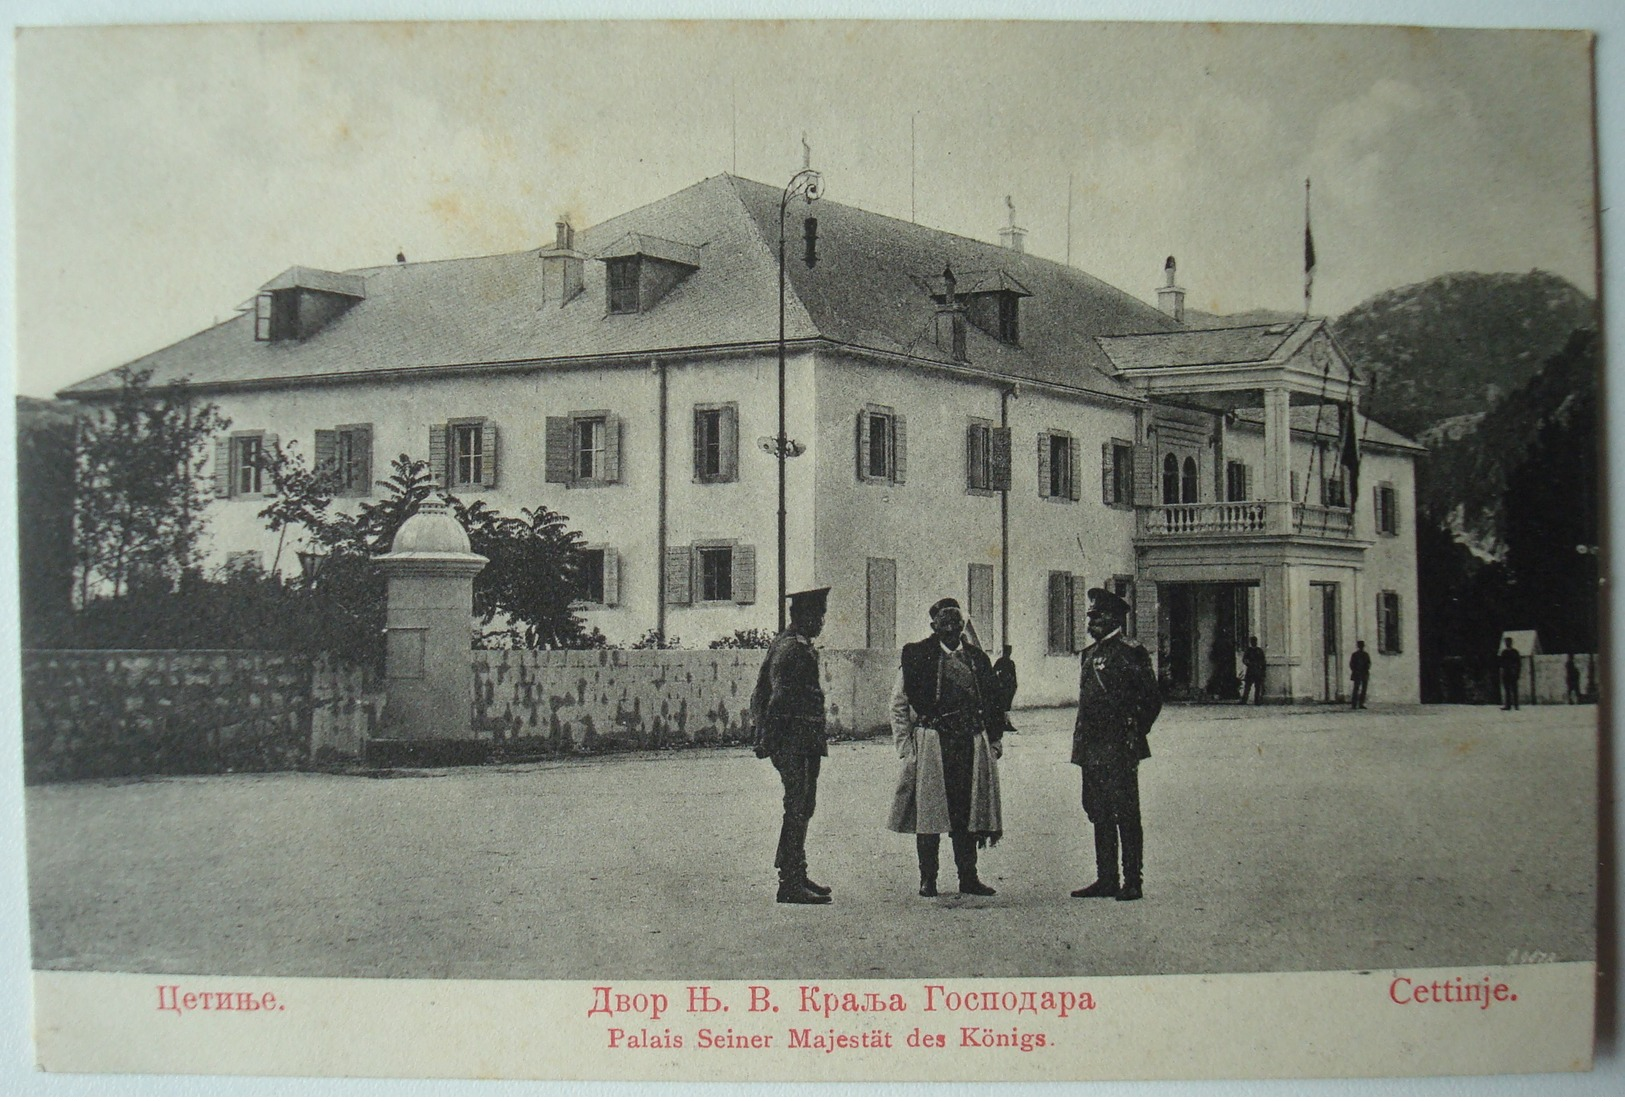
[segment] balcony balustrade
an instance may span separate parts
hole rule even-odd
[[[1232,502],[1207,502],[1146,506],[1138,509],[1140,533],[1142,538],[1211,538],[1217,536],[1277,535],[1323,535],[1348,538],[1353,535],[1353,513],[1346,508],[1281,501],[1236,501]]]

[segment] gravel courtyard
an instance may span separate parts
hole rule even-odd
[[[853,977],[1090,975],[1389,968],[1594,959],[1596,708],[1388,707],[1355,714],[1339,708],[1168,707],[1152,735],[1153,758],[1141,768],[1147,838],[1146,899],[1136,903],[1070,900],[1066,892],[1092,879],[1092,846],[1068,758],[1071,714],[1062,710],[1018,712],[1002,766],[1006,840],[982,856],[982,875],[998,896],[917,898],[912,839],[883,829],[898,764],[889,740],[836,744],[826,762],[808,848],[813,875],[836,888],[833,906],[793,907],[773,903],[779,785],[771,767],[743,749],[699,750],[373,776],[290,773],[48,785],[27,789],[33,957],[40,969],[348,977],[517,978]]]

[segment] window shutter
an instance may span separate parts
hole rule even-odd
[[[1402,653],[1403,632],[1402,627],[1402,612],[1399,596],[1391,593],[1393,611],[1391,629],[1390,647],[1393,653]]]
[[[1081,442],[1074,438],[1070,438],[1066,440],[1069,464],[1069,477],[1070,499],[1076,501],[1081,500]]]
[[[732,554],[732,577],[734,601],[739,604],[750,604],[756,602],[756,547],[752,545],[735,545]]]
[[[981,472],[978,468],[977,455],[977,436],[980,426],[976,424],[971,424],[967,426],[965,437],[965,484],[968,489],[975,489],[986,488],[980,484]]]
[[[1299,499],[1299,474],[1294,470],[1290,475],[1289,495],[1292,502],[1297,503]]]
[[[720,410],[721,454],[721,480],[731,482],[738,479],[738,406],[729,405]]]
[[[1153,448],[1147,444],[1135,445],[1132,451],[1134,470],[1134,499],[1137,504],[1153,504],[1159,500],[1157,485],[1156,460]]]
[[[604,431],[605,435],[604,448],[605,463],[604,480],[610,482],[621,482],[622,423],[619,417],[611,414],[604,417]]]
[[[1386,530],[1385,519],[1385,507],[1383,487],[1379,485],[1373,487],[1374,516],[1376,531],[1380,534]]]
[[[1070,578],[1069,590],[1070,636],[1071,650],[1077,651],[1082,649],[1087,639],[1087,585],[1084,575],[1073,574]]]
[[[356,426],[353,430],[354,445],[360,470],[354,492],[363,496],[370,494],[373,487],[372,465],[372,428],[370,424]]]
[[[869,480],[870,474],[868,466],[868,458],[871,444],[870,425],[870,418],[866,410],[860,410],[857,419],[857,475],[860,480]]]
[[[545,480],[550,483],[568,483],[572,482],[572,423],[570,418],[549,416],[545,420]]]
[[[215,440],[213,481],[215,497],[229,497],[232,489],[231,468],[231,437],[222,437]]]
[[[1040,497],[1045,498],[1050,497],[1050,434],[1040,432],[1038,436],[1038,489]]]
[[[1242,465],[1243,499],[1250,501],[1254,499],[1253,492],[1253,467],[1249,464]]]
[[[705,458],[705,411],[697,406],[693,412],[692,424],[693,442],[693,476],[696,481],[705,481],[706,477],[704,458]]]
[[[431,475],[437,488],[443,491],[449,487],[447,449],[449,426],[444,423],[431,425],[429,436],[429,459]]]
[[[1115,476],[1114,445],[1109,441],[1101,445],[1102,457],[1101,477],[1102,487],[1102,500],[1104,504],[1111,505],[1116,504],[1115,493]]]
[[[612,546],[603,549],[603,603],[607,606],[614,606],[619,604],[620,574],[619,554]]]
[[[1388,653],[1388,646],[1386,636],[1386,602],[1384,593],[1378,592],[1376,599],[1376,606],[1377,648],[1380,653]]]
[[[313,434],[314,444],[314,465],[318,472],[324,471],[342,477],[342,472],[337,469],[337,432],[330,429],[316,429]]]
[[[498,462],[499,450],[497,425],[486,420],[482,425],[481,486],[494,489],[498,483]]]
[[[692,548],[687,546],[668,547],[665,560],[667,604],[686,605],[692,603],[692,565],[693,555]]]
[[[906,483],[907,457],[907,445],[906,418],[900,414],[894,414],[891,419],[893,438],[892,459],[893,463],[892,482],[899,484]]]
[[[1387,487],[1388,509],[1390,520],[1389,531],[1394,534],[1399,534],[1401,526],[1401,517],[1398,505],[1398,497],[1397,488]]]
[[[990,431],[991,443],[991,489],[998,491],[1008,491],[1011,487],[1011,430],[1007,427],[995,427]]]

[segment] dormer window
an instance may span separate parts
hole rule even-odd
[[[954,295],[967,320],[981,330],[1006,345],[1020,346],[1020,300],[1031,293],[1017,280],[1001,269],[980,271],[969,271],[957,274]],[[943,279],[931,280],[932,299],[940,303],[945,302],[947,289]]]
[[[272,342],[308,339],[366,297],[364,279],[357,275],[297,267],[291,268],[260,288],[254,299],[255,341]]]
[[[637,257],[612,259],[607,262],[608,306],[609,313],[639,313],[638,279],[640,263]]]
[[[664,296],[699,269],[702,247],[637,233],[628,233],[596,256],[606,264],[607,313],[612,314],[635,314],[652,310]]]
[[[1002,293],[997,296],[998,300],[998,329],[996,334],[999,340],[1007,344],[1019,345],[1019,299],[1015,294]]]
[[[290,290],[261,291],[255,298],[255,341],[280,341],[295,337],[297,333],[296,324],[297,313],[294,292]]]

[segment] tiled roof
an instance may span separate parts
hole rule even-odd
[[[1255,363],[1287,358],[1321,323],[1318,319],[1238,327],[1100,337],[1100,344],[1112,363],[1121,371],[1142,368]]]
[[[435,368],[679,351],[742,344],[769,344],[778,338],[777,244],[779,188],[725,175],[712,178],[576,234],[576,249],[597,256],[635,234],[643,242],[689,243],[699,268],[641,314],[606,314],[605,264],[586,261],[584,291],[563,306],[544,301],[539,250],[443,261],[394,264],[351,271],[364,285],[365,299],[304,341],[255,342],[253,313],[240,315],[130,363],[153,369],[155,383],[186,379],[196,386],[346,376],[410,368]],[[1102,394],[1133,397],[1094,338],[1104,333],[1175,331],[1179,325],[1149,305],[1072,267],[822,199],[811,212],[819,218],[818,264],[810,271],[801,260],[801,205],[798,199],[789,220],[787,338],[822,338],[852,347],[947,362],[929,338],[934,310],[928,284],[950,262],[956,271],[1001,273],[998,284],[1030,290],[1021,307],[1019,348],[969,326],[969,366],[1016,379],[1064,384]],[[64,389],[63,395],[84,395],[113,387],[111,371]]]

